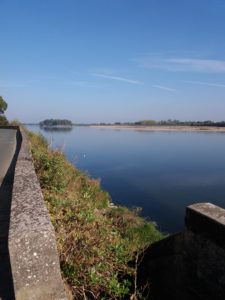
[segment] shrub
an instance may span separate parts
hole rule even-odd
[[[8,121],[4,115],[0,115],[0,125],[8,125]]]

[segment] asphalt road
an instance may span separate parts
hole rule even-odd
[[[10,259],[8,248],[8,238],[10,222],[10,213],[12,193],[13,179],[15,164],[15,158],[13,162],[12,162],[16,149],[16,130],[10,129],[0,129],[0,299],[15,299],[14,295],[13,280],[11,268]],[[6,179],[3,181],[4,177]],[[10,164],[11,166],[9,170]]]
[[[0,187],[2,183],[2,181],[9,167],[15,152],[16,146],[16,130],[12,129],[0,129]]]

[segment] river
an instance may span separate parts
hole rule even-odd
[[[80,169],[88,173],[91,177],[100,178],[102,187],[109,192],[114,203],[132,207],[141,207],[143,216],[156,222],[160,230],[171,233],[182,230],[184,226],[185,207],[196,202],[211,202],[225,208],[225,133],[210,132],[171,132],[104,129],[78,126],[69,131],[48,131],[40,129],[38,125],[30,125],[26,127],[32,131],[41,132],[47,139],[53,148],[57,148],[64,152],[67,158]]]

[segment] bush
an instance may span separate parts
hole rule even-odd
[[[0,125],[4,125],[2,126],[8,125],[8,121],[5,116],[1,115],[0,116]]]

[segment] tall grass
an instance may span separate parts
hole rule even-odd
[[[156,228],[154,224],[146,221],[138,215],[138,210],[130,210],[124,207],[116,207],[111,205],[109,194],[101,189],[99,181],[90,178],[85,174],[74,167],[60,152],[51,150],[43,136],[28,132],[35,167],[50,216],[55,229],[62,273],[64,279],[69,287],[74,299],[130,299],[137,299],[141,297],[136,289],[136,257],[149,244],[164,237]]]

